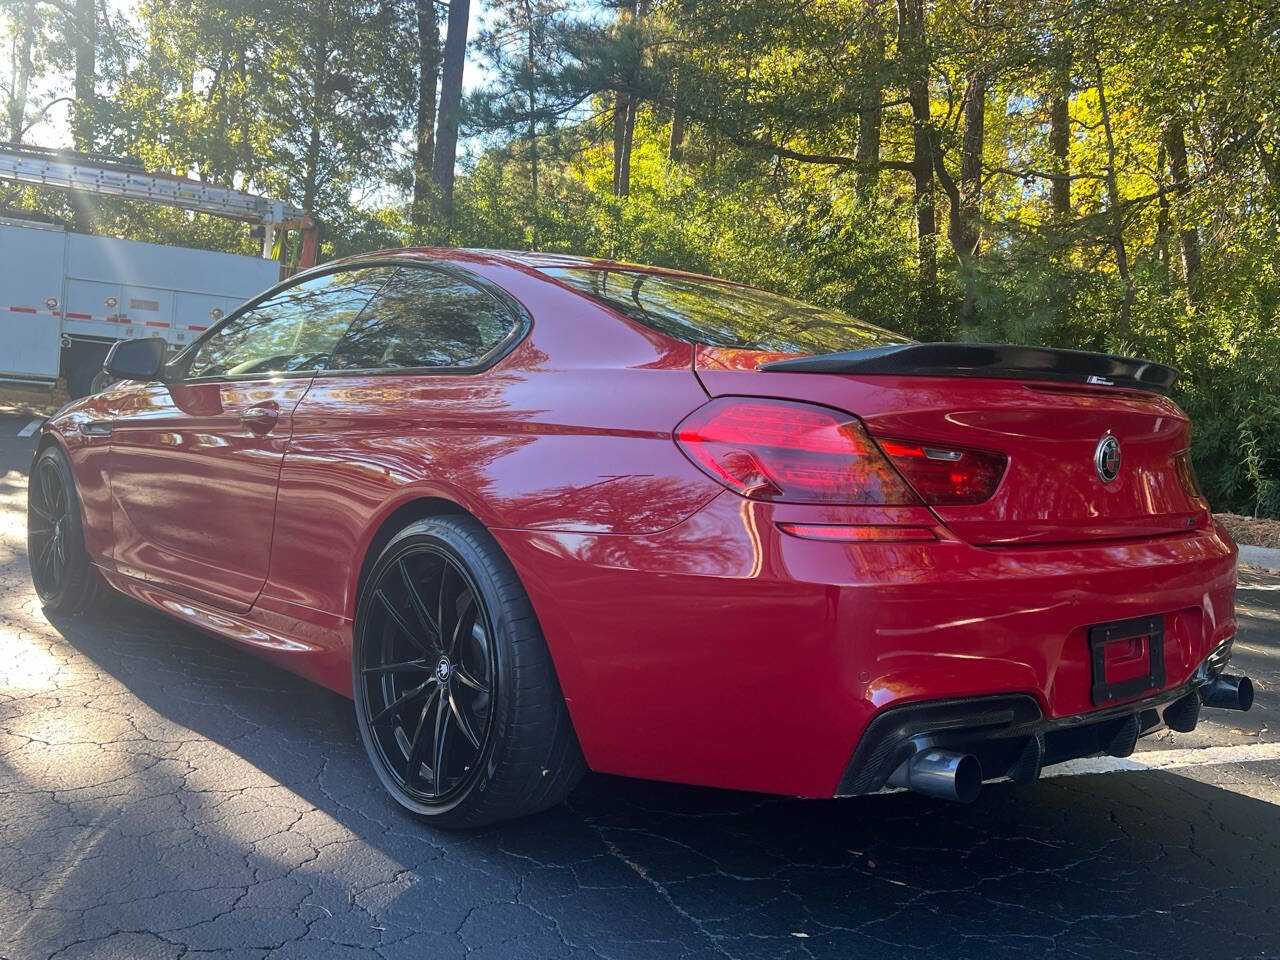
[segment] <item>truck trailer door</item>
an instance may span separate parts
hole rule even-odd
[[[58,379],[61,348],[61,317],[66,240],[65,230],[59,226],[0,219],[0,378],[50,384]]]

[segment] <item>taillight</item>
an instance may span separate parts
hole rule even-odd
[[[918,505],[920,501],[884,457],[856,417],[823,407],[791,401],[723,396],[708,403],[686,418],[675,431],[676,442],[694,464],[720,483],[743,496],[770,501],[883,505]]]
[[[1007,463],[1005,454],[890,439],[880,439],[879,443],[894,465],[926,503],[932,505],[959,505],[980,503],[990,498],[999,484]]]
[[[778,527],[784,532],[800,538],[829,541],[898,543],[903,542],[936,541],[937,537],[930,528],[902,526],[847,525],[798,523],[779,523]]]
[[[1204,500],[1204,495],[1200,487],[1194,468],[1189,449],[1176,453],[1173,459],[1176,472],[1183,487],[1188,496],[1193,499]]]

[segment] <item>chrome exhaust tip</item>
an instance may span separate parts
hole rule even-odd
[[[1208,707],[1244,711],[1248,711],[1253,704],[1254,694],[1253,684],[1247,676],[1223,675],[1218,676],[1200,687],[1200,698],[1204,705]]]
[[[891,785],[908,789],[923,795],[965,803],[973,802],[981,791],[982,775],[979,761],[972,755],[937,749],[928,749],[918,753],[902,764],[888,780]]]

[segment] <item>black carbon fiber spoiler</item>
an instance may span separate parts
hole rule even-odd
[[[847,374],[875,374],[991,378],[1052,381],[1133,388],[1164,393],[1180,374],[1176,368],[1141,359],[1081,351],[1010,345],[958,343],[912,343],[773,361],[759,366],[763,371]]]

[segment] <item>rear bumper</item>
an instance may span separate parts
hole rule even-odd
[[[1221,673],[1230,657],[1231,639],[1220,645],[1186,682],[1132,702],[1112,705],[1072,717],[1047,718],[1033,696],[1017,695],[915,703],[892,707],[878,714],[866,729],[836,791],[836,796],[851,796],[874,792],[884,787],[895,771],[918,753],[934,748],[977,756],[985,779],[1010,778],[1023,781],[1036,780],[1042,767],[1099,753],[1128,756],[1136,739],[1161,727],[1164,710],[1200,696],[1200,689]]]
[[[1234,634],[1235,546],[1216,527],[1163,538],[1063,546],[980,548],[957,540],[939,527],[939,542],[850,544],[799,539],[779,532],[778,522],[854,522],[817,507],[766,505],[723,494],[675,528],[648,536],[494,530],[529,592],[546,635],[587,761],[601,772],[757,791],[825,797],[869,788],[848,780],[851,763],[878,718],[906,705],[1014,697],[1018,722],[1070,728],[1106,716],[1093,706],[1089,627],[1134,617],[1163,617],[1165,684],[1119,705],[1131,716],[1147,700],[1168,702],[1219,643]],[[917,522],[900,510],[866,522]]]

